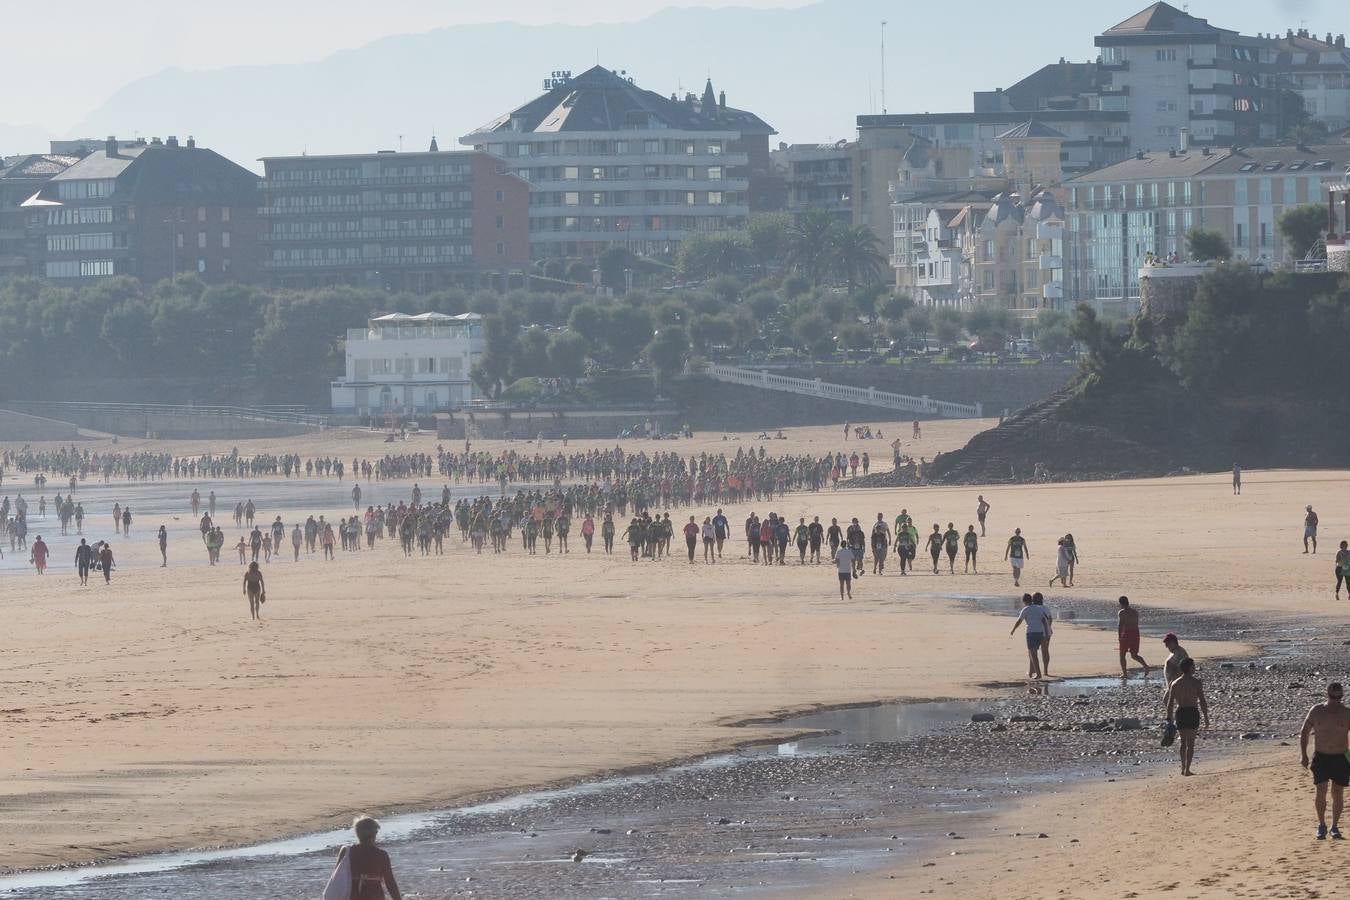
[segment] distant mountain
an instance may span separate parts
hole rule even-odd
[[[168,70],[128,84],[69,131],[70,136],[195,135],[202,143],[248,166],[261,156],[393,149],[426,147],[434,129],[443,149],[456,145],[458,136],[541,93],[541,81],[554,69],[581,71],[596,63],[629,72],[641,86],[667,94],[679,87],[700,92],[708,75],[733,105],[759,114],[779,131],[781,141],[804,142],[852,137],[856,114],[879,110],[879,22],[888,17],[889,108],[893,111],[970,110],[970,90],[1009,84],[1035,67],[1065,54],[1079,60],[1091,53],[1091,34],[1115,20],[1087,3],[1059,15],[1053,30],[1037,17],[979,25],[970,20],[911,23],[891,0],[824,0],[799,9],[671,9],[632,23],[584,26],[497,24],[454,26],[420,34],[387,38],[312,63],[234,67],[209,71]],[[1015,52],[985,53],[985,46],[1015,47]]]

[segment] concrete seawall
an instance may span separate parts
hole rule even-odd
[[[311,433],[317,430],[315,426],[206,412],[195,413],[184,409],[156,411],[149,408],[133,410],[125,409],[100,410],[96,407],[54,407],[51,412],[60,414],[63,420],[56,424],[66,424],[73,438],[76,426],[123,436],[143,438],[150,434],[167,439],[241,439],[267,437],[285,437]],[[38,416],[4,411],[5,415],[51,422]],[[25,440],[66,440],[67,435],[48,438],[30,437]],[[0,439],[7,439],[3,427],[0,422]]]
[[[57,441],[78,440],[80,436],[78,426],[69,422],[0,409],[0,442]]]

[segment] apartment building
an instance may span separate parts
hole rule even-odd
[[[856,142],[842,141],[820,144],[780,144],[770,155],[772,170],[784,183],[784,210],[795,217],[808,210],[822,210],[850,225],[853,220],[853,169],[857,148]]]
[[[138,141],[130,145],[109,137],[101,149],[93,151],[53,176],[22,205],[40,275],[79,284],[116,275],[131,275],[149,283],[191,271],[207,282],[250,281],[257,276],[257,180],[254,174],[211,150],[199,147],[190,136],[182,145],[176,137]]]
[[[1309,146],[1249,147],[1221,149],[1191,147],[1164,152],[1142,153],[1116,165],[1068,180],[1066,293],[1071,304],[1087,302],[1101,309],[1130,314],[1137,312],[1139,296],[1138,272],[1150,254],[1157,257],[1186,256],[1186,234],[1195,227],[1219,231],[1229,239],[1235,257],[1275,267],[1293,265],[1276,225],[1284,209],[1303,204],[1327,204],[1329,190],[1345,183],[1350,172],[1350,143]]]
[[[685,235],[741,227],[752,210],[779,206],[777,182],[770,170],[769,139],[776,132],[757,115],[727,105],[725,92],[715,92],[710,79],[701,95],[666,96],[640,88],[628,74],[596,66],[574,77],[570,72],[556,72],[545,81],[545,94],[463,136],[459,141],[502,160],[508,170],[532,184],[529,214],[531,251],[533,258],[591,258],[616,245],[642,255],[671,260]]]
[[[39,236],[28,234],[28,219],[34,214],[22,208],[22,204],[32,197],[51,179],[79,161],[79,155],[52,152],[45,154],[31,154],[0,160],[0,278],[9,275],[41,275],[41,257]]]
[[[1329,32],[1322,41],[1304,29],[1289,29],[1283,38],[1275,38],[1275,64],[1284,84],[1300,96],[1307,114],[1326,125],[1329,130],[1338,131],[1350,126],[1350,54],[1344,34],[1333,36]]]
[[[506,286],[513,273],[522,273],[529,264],[529,184],[505,172],[499,160],[475,151],[440,152],[435,140],[428,151],[264,158],[265,178],[261,185],[263,269],[272,285],[303,288],[340,284],[373,286],[392,291],[423,292],[453,286]]]
[[[1280,134],[1283,118],[1290,115],[1281,86],[1275,41],[1259,36],[1247,36],[1217,26],[1160,1],[1096,36],[1102,79],[1099,103],[1103,110],[1128,112],[1128,139],[1132,151],[1175,148],[1183,128],[1188,130],[1192,143],[1203,145],[1249,144],[1272,141]]]

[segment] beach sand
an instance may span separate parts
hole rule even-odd
[[[1083,558],[1077,589],[1047,591],[1054,608],[1128,592],[1143,612],[1146,658],[1163,658],[1148,606],[1332,615],[1329,549],[1350,524],[1336,518],[1350,499],[1350,477],[1343,473],[1251,472],[1244,498],[1231,497],[1226,475],[1104,484],[829,492],[791,495],[771,504],[782,514],[892,519],[905,506],[919,523],[973,522],[976,493],[992,503],[981,576],[865,576],[842,604],[830,567],[752,567],[732,541],[724,565],[687,565],[681,556],[657,563],[583,554],[525,557],[515,540],[507,556],[475,555],[453,535],[444,558],[406,560],[389,540],[371,552],[270,563],[264,624],[250,623],[230,536],[220,568],[209,569],[186,507],[171,527],[170,568],[160,570],[152,535],[161,517],[143,513],[132,539],[114,539],[121,570],[81,590],[65,558],[42,580],[30,571],[4,575],[9,639],[0,660],[5,692],[0,749],[5,865],[11,870],[168,848],[242,842],[342,824],[354,813],[440,807],[473,796],[709,753],[745,738],[726,724],[823,705],[901,698],[981,696],[984,681],[1017,679],[1026,670],[1023,643],[1006,632],[1012,620],[962,609],[941,597],[1015,597],[1001,548],[1014,526],[1023,528],[1032,551],[1024,587],[1042,590],[1053,569],[1053,537],[1072,530]],[[1060,622],[1054,642],[1056,675],[1107,674],[1116,669],[1114,634]],[[366,456],[435,447],[428,436],[395,446],[337,431],[301,440],[239,443],[241,450]],[[1118,808],[1135,809],[1165,775],[1106,787],[1099,803],[1076,791],[1057,799],[1109,823]],[[770,453],[851,449],[832,428],[789,430],[789,440],[767,443]],[[963,444],[975,424],[929,422],[916,457]],[[1323,555],[1300,554],[1302,507],[1310,501],[1322,510]],[[692,451],[754,444],[717,437],[627,446]],[[1240,645],[1187,643],[1199,657],[1244,652]],[[206,442],[173,442],[171,453],[228,450]],[[334,480],[329,515],[351,506]],[[256,494],[262,519],[311,510],[273,510]],[[1153,848],[1140,841],[1132,865],[1146,867]],[[885,442],[871,442],[878,462],[890,463]],[[1302,794],[1286,798],[1291,816],[1306,804]],[[750,505],[726,510],[735,524]],[[122,452],[148,446],[126,440]]]

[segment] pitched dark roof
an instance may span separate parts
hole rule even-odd
[[[117,179],[114,196],[118,199],[141,203],[172,205],[234,205],[251,202],[257,190],[257,175],[211,150],[198,147],[149,146],[123,149],[111,159],[104,150],[95,151],[53,178],[53,182],[76,180]]]
[[[595,132],[658,128],[703,131],[727,131],[762,134],[776,134],[770,126],[753,113],[717,104],[710,80],[701,99],[672,99],[642,88],[615,72],[596,66],[568,80],[528,103],[476,129],[474,134],[501,132],[532,133],[567,132]]]
[[[132,162],[117,186],[118,195],[125,191],[134,202],[173,205],[180,204],[228,205],[246,203],[256,194],[258,178],[255,174],[212,150],[199,147],[165,147],[151,146],[142,151]]]
[[[1002,96],[1012,109],[1028,111],[1047,108],[1060,108],[1084,95],[1094,93],[1099,89],[1101,80],[1098,64],[1094,62],[1084,63],[1061,62],[1047,65],[1002,91]]]
[[[1204,20],[1193,16],[1164,2],[1157,2],[1104,32],[1102,36],[1120,36],[1150,33],[1161,34],[1214,34],[1221,31]]]
[[[1037,121],[1034,118],[1017,126],[997,136],[998,140],[1012,139],[1043,138],[1049,138],[1063,140],[1067,140],[1067,136],[1052,128]]]

